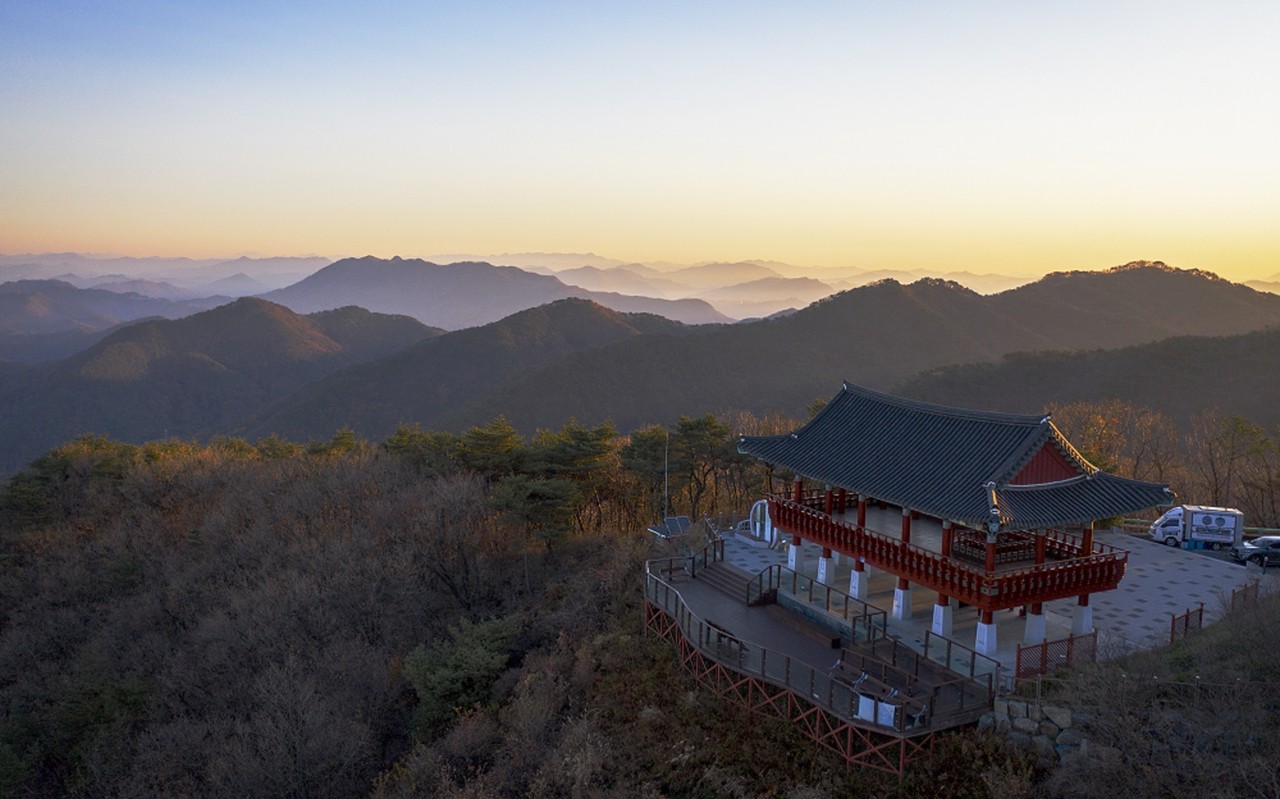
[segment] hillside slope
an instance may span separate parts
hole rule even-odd
[[[1013,412],[1046,407],[1052,403],[1119,399],[1164,412],[1175,419],[1184,419],[1201,410],[1214,408],[1228,415],[1241,415],[1265,427],[1280,426],[1280,327],[1262,331],[1223,337],[1185,336],[1117,350],[1023,353],[1010,354],[996,363],[970,364],[944,367],[904,382],[894,393],[923,400],[969,407]]]
[[[288,437],[323,437],[345,424],[372,438],[386,437],[400,422],[417,422],[431,427],[441,416],[520,373],[573,353],[640,336],[689,333],[689,328],[655,315],[621,314],[586,300],[568,299],[518,313],[494,323],[450,333],[423,342],[381,360],[345,369],[295,393],[249,426],[251,435],[279,434]]]
[[[0,468],[14,468],[57,444],[83,433],[104,433],[127,441],[222,432],[237,426],[271,402],[335,370],[419,341],[435,332],[413,320],[370,314],[359,309],[336,311],[315,321],[263,300],[244,299],[183,319],[139,322],[116,331],[87,350],[63,361],[0,372],[0,438],[6,445],[0,459]]]

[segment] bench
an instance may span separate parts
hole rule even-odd
[[[886,711],[893,720],[889,725],[901,729],[908,729],[927,724],[928,712],[925,684],[913,681],[906,689],[898,689],[865,671],[849,665],[841,658],[832,668],[828,676],[847,687],[860,699],[858,715],[868,720],[888,721],[888,716],[882,718],[873,706],[871,712],[876,714],[874,719],[864,714],[868,710],[862,703],[869,700],[880,705],[892,706],[894,710]]]
[[[743,652],[747,651],[747,647],[737,636],[724,626],[716,622],[709,619],[704,619],[704,623],[715,633],[719,643],[735,645]]]

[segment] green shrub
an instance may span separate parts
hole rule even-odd
[[[511,659],[508,647],[518,630],[513,619],[507,618],[474,623],[464,620],[449,629],[451,640],[438,642],[429,649],[421,645],[406,657],[403,674],[413,688],[419,700],[412,721],[412,733],[420,740],[431,740],[441,735],[458,713],[489,701],[493,684],[506,669]]]

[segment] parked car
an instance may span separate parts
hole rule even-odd
[[[1231,555],[1235,560],[1240,562],[1255,563],[1263,566],[1280,565],[1280,536],[1264,536],[1245,542],[1231,548]]]

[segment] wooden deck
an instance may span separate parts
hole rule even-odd
[[[815,620],[774,602],[764,574],[754,578],[757,590],[727,591],[722,580],[702,579],[701,575],[732,568],[720,563],[714,546],[697,557],[658,559],[647,564],[645,579],[646,629],[676,645],[682,663],[704,687],[749,709],[783,717],[809,731],[815,742],[843,756],[846,762],[901,773],[907,762],[928,751],[934,732],[974,722],[993,705],[994,691],[990,676],[961,674],[936,661],[951,662],[950,645],[937,659],[922,655],[886,636],[883,625],[841,625],[839,616]],[[753,578],[743,573],[744,584]]]

